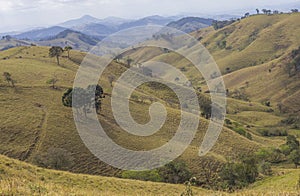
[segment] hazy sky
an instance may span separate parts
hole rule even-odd
[[[278,5],[299,2],[299,0],[252,0],[248,1],[238,0],[0,0],[0,22],[1,20],[0,32],[36,26],[46,26],[56,24],[71,19],[80,17],[83,15],[88,14],[100,18],[104,18],[110,16],[115,16],[129,18],[143,17],[149,15],[164,15],[166,16],[182,14],[204,14],[227,13],[234,11],[242,10],[246,8],[264,8],[264,7],[276,4]]]

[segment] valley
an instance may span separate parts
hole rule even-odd
[[[209,121],[204,110],[210,99],[208,88],[204,78],[199,75],[189,61],[175,53],[159,48],[135,48],[122,54],[121,58],[113,60],[103,73],[99,81],[105,95],[101,103],[102,108],[98,118],[108,136],[118,144],[130,150],[143,151],[156,148],[163,145],[173,137],[180,121],[180,110],[178,106],[178,99],[171,89],[148,82],[138,87],[130,98],[130,112],[136,122],[144,124],[151,120],[148,111],[151,104],[156,101],[164,104],[168,113],[166,121],[159,131],[148,137],[131,135],[120,128],[114,118],[111,107],[111,95],[115,80],[131,66],[137,67],[147,61],[157,61],[169,63],[183,72],[191,82],[191,86],[196,89],[200,107],[205,114],[199,117],[199,126],[195,137],[190,145],[173,163],[183,163],[192,176],[197,179],[192,188],[194,195],[299,195],[300,170],[295,168],[300,163],[290,158],[294,149],[288,145],[292,143],[299,147],[300,127],[299,116],[300,112],[299,95],[300,91],[299,72],[299,59],[300,33],[300,13],[286,13],[269,15],[261,14],[253,15],[236,21],[220,29],[214,29],[209,20],[199,26],[199,20],[195,30],[193,25],[185,20],[179,20],[174,23],[165,18],[160,23],[186,31],[208,49],[222,72],[227,94],[227,112],[224,126],[216,144],[208,154],[202,157],[198,156],[200,144],[204,137]],[[90,152],[82,141],[76,129],[71,108],[62,105],[62,96],[73,84],[76,73],[87,52],[99,42],[104,34],[92,36],[78,31],[65,29],[49,38],[37,41],[22,41],[17,37],[0,40],[0,46],[6,44],[0,53],[0,73],[9,73],[14,82],[13,86],[5,77],[0,82],[0,154],[0,194],[25,195],[70,195],[180,195],[186,188],[184,182],[176,184],[170,179],[161,180],[159,177],[141,173],[129,173],[130,179],[120,179],[127,178],[124,172],[101,161]],[[233,163],[247,164],[247,159],[253,155],[259,157],[255,166],[259,170],[266,163],[272,171],[269,175],[264,170],[258,172],[253,183],[239,185],[238,179],[232,186],[223,182],[224,166],[230,167]],[[66,50],[61,54],[59,66],[54,58],[49,57],[50,46],[72,46],[68,58]],[[61,165],[51,163],[59,156],[63,157]],[[125,21],[124,26],[134,26],[132,21]],[[152,16],[151,22],[161,20]],[[165,73],[161,77],[173,77]],[[153,170],[155,174],[161,174],[159,170]],[[73,25],[74,21],[65,25]],[[115,21],[120,26],[120,21]]]

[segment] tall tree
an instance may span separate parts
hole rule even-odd
[[[60,65],[59,58],[63,52],[63,49],[61,47],[57,46],[54,46],[50,48],[49,51],[49,56],[52,57],[56,57],[57,61],[57,64]]]
[[[68,57],[69,59],[70,57],[70,50],[74,49],[70,46],[66,46],[64,49],[64,51],[67,51]]]
[[[103,95],[104,93],[102,87],[99,85],[89,85],[86,89],[77,87],[73,89],[71,88],[66,91],[63,95],[62,98],[62,102],[64,106],[69,107],[74,107],[77,111],[79,114],[79,109],[82,109],[86,117],[87,110],[88,111],[89,111],[91,107],[95,108],[97,113],[99,114],[101,110],[101,106],[102,100],[105,96]]]
[[[130,67],[132,62],[133,62],[133,58],[132,60],[129,56],[126,60],[127,62],[127,66]]]
[[[260,12],[260,10],[258,9],[256,9],[257,14],[261,13]]]

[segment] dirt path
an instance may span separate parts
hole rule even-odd
[[[31,156],[38,152],[41,146],[43,141],[44,141],[47,131],[46,132],[47,124],[48,114],[46,108],[43,106],[40,107],[43,112],[42,119],[40,123],[37,128],[39,129],[36,132],[36,136],[33,142],[25,154],[22,158],[22,160],[27,160],[32,158]]]

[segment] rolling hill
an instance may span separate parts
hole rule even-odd
[[[297,103],[300,91],[300,85],[297,74],[290,76],[287,71],[286,66],[292,62],[294,51],[300,46],[299,25],[300,14],[263,15],[255,15],[238,21],[221,29],[216,30],[211,27],[190,33],[208,48],[221,69],[228,91],[227,122],[218,141],[210,153],[203,157],[198,156],[199,145],[202,140],[209,122],[203,118],[199,118],[200,123],[196,136],[188,148],[176,161],[183,161],[197,179],[205,179],[206,167],[212,167],[212,172],[217,172],[228,159],[235,160],[240,156],[254,152],[261,148],[275,148],[285,143],[286,137],[281,136],[267,137],[261,134],[261,130],[285,130],[290,134],[300,136],[297,121],[290,124],[285,124],[291,117],[299,115],[300,105]],[[13,48],[0,52],[0,73],[9,72],[16,83],[15,89],[2,80],[0,84],[0,101],[3,108],[0,112],[0,153],[4,155],[34,164],[40,165],[40,159],[44,156],[50,156],[54,149],[58,148],[72,158],[73,163],[62,169],[72,172],[107,176],[120,177],[122,172],[98,160],[84,145],[76,130],[71,109],[63,106],[61,102],[61,96],[68,88],[72,87],[76,72],[86,54],[75,50],[70,52],[70,59],[61,57],[61,66],[57,65],[54,58],[48,58],[49,47],[26,46]],[[130,100],[130,108],[133,118],[138,122],[143,124],[149,120],[148,109],[153,100],[157,100],[165,105],[168,113],[166,122],[160,130],[150,137],[138,137],[125,132],[116,124],[111,108],[110,96],[112,88],[108,78],[112,76],[116,79],[127,70],[126,63],[127,56],[133,60],[132,67],[149,60],[167,62],[181,70],[192,82],[193,87],[202,89],[201,96],[208,96],[206,83],[195,71],[188,61],[175,53],[156,48],[145,48],[135,48],[123,54],[123,58],[118,61],[113,61],[104,72],[99,82],[106,94],[103,104],[101,113],[98,117],[107,134],[118,144],[132,150],[146,150],[155,148],[164,144],[172,138],[180,120],[180,112],[174,103],[178,101],[170,89],[160,88],[156,89],[148,85],[143,85],[136,89],[134,93],[137,98]],[[272,165],[276,174],[259,181],[248,188],[235,194],[248,195],[284,193],[293,195],[297,193],[295,186],[299,170],[285,169],[291,167],[289,162]],[[99,181],[106,178],[113,187],[123,187],[123,183],[129,181],[110,178],[94,177],[44,170],[16,161],[12,161],[5,157],[0,157],[5,162],[10,162],[14,165],[24,165],[27,171],[46,172],[42,175],[51,176],[48,184],[42,180],[29,173],[20,175],[20,179],[32,176],[37,184],[41,183],[45,189],[49,190],[56,186],[61,190],[78,190],[79,185],[72,188],[58,186],[53,176],[57,174],[64,176],[62,181],[71,181],[70,186],[84,179]],[[66,38],[71,46],[80,43],[80,33],[72,31],[66,31],[54,39],[56,45],[65,44]],[[58,80],[54,89],[46,82],[54,77]],[[160,184],[149,184],[155,190],[152,194],[156,195]],[[112,188],[112,194],[121,194],[123,189]],[[82,186],[91,191],[95,189],[84,182]],[[140,186],[140,182],[130,181],[133,186]],[[179,193],[182,186],[176,186],[174,192]],[[199,195],[211,193],[198,189]],[[251,137],[247,137],[240,132],[250,133]],[[171,185],[163,191],[168,193],[169,189],[173,189]],[[15,184],[25,185],[16,179]],[[284,113],[279,107],[279,104],[285,109]],[[6,181],[3,186],[8,186]],[[88,49],[89,45],[84,45]],[[8,166],[4,165],[5,170]]]
[[[32,43],[28,41],[20,40],[16,39],[10,36],[3,36],[1,40],[0,41],[0,51],[6,50],[12,48],[20,46],[30,46],[31,44]]]
[[[66,89],[72,86],[74,76],[84,54],[76,51],[71,51],[70,60],[65,58],[61,58],[61,66],[57,66],[55,60],[48,57],[48,52],[49,48],[33,46],[7,50],[0,53],[0,58],[10,55],[10,58],[1,61],[1,72],[9,72],[16,81],[16,91],[3,82],[1,85],[1,104],[6,105],[1,111],[1,137],[0,152],[5,155],[34,163],[36,157],[42,153],[47,153],[51,147],[59,147],[64,149],[71,153],[76,163],[67,170],[75,172],[105,175],[118,175],[119,171],[101,162],[90,153],[83,144],[77,132],[73,121],[71,109],[64,107],[61,102],[61,96]],[[202,164],[205,165],[211,160],[216,160],[216,167],[225,160],[224,156],[235,156],[240,153],[252,151],[259,148],[260,144],[254,141],[250,141],[229,129],[225,128],[221,135],[217,144],[212,152],[205,157],[198,157],[198,151],[199,145],[204,135],[204,130],[208,123],[206,120],[202,119],[197,135],[191,145],[181,157],[180,159],[185,160],[191,170],[201,176]],[[118,143],[131,149],[141,150],[142,149],[150,149],[161,145],[172,137],[173,132],[168,131],[175,129],[177,123],[180,118],[180,114],[177,109],[169,108],[170,114],[165,126],[158,132],[154,135],[148,138],[140,137],[134,137],[123,132],[115,123],[111,110],[109,97],[103,101],[103,116],[98,116],[106,131],[109,130],[108,134],[115,139]],[[105,92],[110,93],[111,88],[107,78],[110,74],[118,75],[127,69],[123,66],[115,63],[105,72],[103,78],[99,81],[103,87]],[[148,107],[151,102],[147,104],[133,101],[132,106],[134,118],[143,122]],[[166,92],[164,91],[155,93],[149,88],[139,90],[148,97],[163,96]],[[58,79],[57,85],[58,89],[53,89],[45,82],[50,79],[55,75]],[[17,124],[13,123],[17,120]]]
[[[189,33],[193,32],[206,27],[211,26],[211,25],[213,21],[212,19],[207,19],[195,17],[185,17],[187,18],[183,18],[177,21],[174,21],[166,25],[169,27],[171,27],[180,30],[184,32]]]
[[[185,188],[184,185],[178,185],[162,183],[147,182],[115,178],[86,175],[52,170],[41,168],[0,155],[0,194],[5,195],[73,195],[111,195],[109,196],[119,195],[179,195],[184,192]],[[236,193],[230,194],[223,192],[216,192],[198,188],[199,187],[192,187],[193,194],[198,196],[203,195],[275,195],[297,195],[297,178],[300,174],[299,170],[281,170],[279,174],[256,183],[249,188]]]

